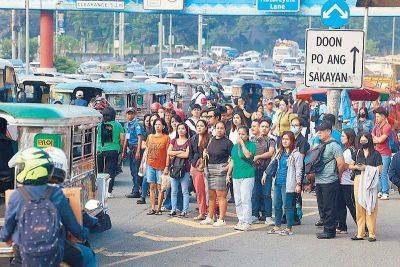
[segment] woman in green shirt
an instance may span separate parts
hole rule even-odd
[[[255,173],[255,169],[253,165],[253,159],[256,154],[256,144],[249,141],[248,127],[242,126],[238,130],[238,137],[237,144],[234,145],[231,152],[231,159],[227,175],[227,183],[231,182],[231,178],[233,178],[233,186],[235,198],[236,213],[239,221],[235,228],[237,230],[246,231],[250,229],[252,212],[251,198],[254,185]]]

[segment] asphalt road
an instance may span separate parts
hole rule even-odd
[[[114,193],[115,198],[109,200],[110,213],[113,225],[111,230],[91,237],[91,243],[97,253],[98,261],[100,266],[214,266],[249,266],[254,265],[289,266],[400,266],[399,242],[400,232],[400,198],[396,193],[392,193],[390,201],[379,201],[377,240],[374,244],[367,241],[353,241],[349,239],[355,233],[355,226],[348,215],[349,234],[341,235],[332,240],[317,240],[315,233],[322,230],[314,227],[314,222],[318,219],[315,196],[311,194],[304,194],[304,216],[302,225],[294,228],[295,235],[287,237],[266,234],[269,228],[264,225],[255,225],[253,230],[248,232],[240,232],[233,230],[233,226],[236,222],[233,203],[229,207],[228,226],[216,229],[211,226],[201,226],[191,219],[196,215],[196,203],[190,203],[190,217],[186,219],[175,218],[171,219],[166,213],[160,216],[147,216],[148,205],[136,205],[136,199],[128,199],[123,196],[130,191],[131,182],[126,168],[125,173],[118,176]]]

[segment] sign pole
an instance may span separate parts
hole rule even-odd
[[[393,17],[392,35],[392,55],[396,54],[395,53],[395,45],[396,29],[396,17]]]
[[[169,55],[172,56],[172,14],[170,14],[169,17]]]
[[[203,32],[203,17],[202,15],[198,15],[198,53],[201,58],[202,52],[202,48]]]
[[[162,65],[162,46],[163,42],[162,38],[163,34],[163,16],[164,15],[160,14],[159,19],[159,30],[158,34],[159,48],[159,78],[162,78],[162,74],[163,70]]]
[[[29,73],[29,58],[30,54],[29,47],[29,0],[25,0],[25,7],[26,11],[25,16],[25,62],[26,64],[25,69],[27,76]]]
[[[368,20],[369,10],[368,6],[365,7],[364,20],[363,26],[364,36],[364,47],[366,50],[366,46],[368,35]],[[363,68],[365,65],[365,57],[363,57]],[[363,70],[363,76],[365,72]],[[361,77],[364,78],[364,77],[365,76]]]

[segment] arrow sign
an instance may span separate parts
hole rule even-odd
[[[340,18],[344,19],[348,19],[349,17],[349,15],[347,11],[343,11],[337,4],[334,4],[329,10],[325,11],[323,11],[323,13],[322,17],[325,19],[329,19],[331,16],[332,12],[336,10],[336,11],[340,13]]]
[[[359,53],[359,49],[357,47],[353,47],[350,51],[352,54],[353,52],[353,74],[355,74],[356,68],[356,53]]]

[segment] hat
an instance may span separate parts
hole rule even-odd
[[[328,130],[332,130],[332,123],[326,120],[323,120],[320,125],[316,126],[315,129],[317,132],[320,131]]]
[[[133,107],[129,107],[131,108],[126,109],[126,113],[133,112],[131,113],[136,113],[136,111]]]
[[[378,107],[375,111],[374,109],[374,113],[377,114],[384,115],[386,118],[388,115],[388,114],[387,110],[383,107]]]
[[[197,109],[201,110],[201,106],[198,104],[194,104],[191,106],[191,110]]]
[[[76,92],[76,97],[78,98],[79,97],[83,97],[84,95],[83,91],[80,91],[80,90]]]

